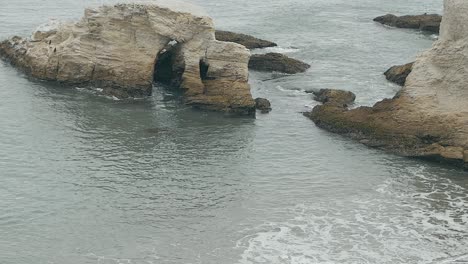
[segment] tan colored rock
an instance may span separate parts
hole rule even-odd
[[[250,87],[248,83],[248,64],[250,53],[246,48],[238,44],[216,41],[212,19],[204,15],[188,13],[178,8],[172,9],[166,6],[151,4],[118,4],[114,6],[103,6],[96,9],[86,9],[84,17],[78,22],[61,24],[54,22],[39,28],[30,40],[16,37],[0,43],[0,56],[6,59],[32,76],[40,79],[56,81],[67,84],[91,86],[103,88],[105,93],[121,98],[147,96],[152,93],[153,78],[172,84],[184,90],[187,103],[215,110],[243,114],[255,114],[255,103],[250,93]]]
[[[392,99],[386,99],[376,104],[372,107],[360,107],[356,109],[349,110],[339,105],[327,104],[315,107],[312,112],[307,114],[317,125],[326,129],[377,145],[381,148],[406,156],[435,158],[450,160],[454,159],[466,161],[466,152],[462,153],[462,149],[468,149],[468,14],[468,1],[462,0],[444,0],[445,11],[439,40],[435,42],[432,48],[419,56],[413,66],[411,74],[407,77],[405,87]],[[439,151],[435,151],[434,145],[445,146]]]
[[[404,86],[406,81],[407,76],[411,73],[413,65],[413,63],[409,63],[407,64],[394,66],[387,70],[384,74],[386,77],[386,79],[399,85]]]
[[[468,163],[468,150],[465,150],[464,153],[463,157],[464,156],[464,158],[463,158],[465,163]]]
[[[443,158],[457,160],[463,160],[464,158],[464,149],[460,147],[445,147],[440,154]]]

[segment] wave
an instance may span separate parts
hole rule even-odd
[[[465,189],[448,179],[426,175],[424,166],[410,170],[404,175],[390,179],[376,188],[374,193],[350,198],[342,201],[320,202],[313,204],[299,204],[283,214],[292,216],[283,222],[269,222],[247,231],[248,235],[238,241],[237,247],[244,250],[239,263],[303,264],[308,263],[448,263],[458,260],[465,260],[468,256],[468,231],[467,227],[468,223],[468,194]]]

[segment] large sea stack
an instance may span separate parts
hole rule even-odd
[[[240,44],[217,41],[215,37],[215,31],[212,19],[202,14],[194,14],[174,7],[152,4],[118,4],[114,6],[103,6],[96,9],[86,9],[83,19],[76,23],[50,23],[40,27],[30,39],[15,37],[0,43],[0,56],[33,77],[45,80],[56,81],[70,85],[79,85],[103,88],[104,93],[121,98],[146,96],[151,94],[153,80],[166,83],[183,91],[187,104],[206,109],[249,115],[254,113],[255,103],[251,95],[248,80],[248,64],[251,53]]]
[[[349,110],[341,104],[334,104],[328,103],[315,107],[313,111],[307,114],[317,125],[328,130],[350,136],[366,144],[385,149],[406,156],[427,158],[447,161],[467,167],[468,161],[468,0],[444,0],[445,11],[441,27],[441,34],[439,40],[435,42],[431,49],[423,53],[417,58],[402,90],[392,99],[383,100],[372,107],[360,107],[356,109]]]

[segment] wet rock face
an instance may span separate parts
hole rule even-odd
[[[386,79],[397,84],[401,86],[405,86],[406,79],[411,72],[414,63],[407,63],[409,64],[394,66],[387,70],[384,74],[386,77]]]
[[[312,112],[306,113],[319,127],[354,138],[367,145],[380,148],[400,155],[446,162],[467,168],[468,154],[468,89],[466,84],[468,80],[468,0],[444,0],[445,9],[440,38],[436,41],[431,49],[418,56],[402,90],[393,99],[386,99],[377,103],[372,107],[361,107],[351,110],[341,104],[326,103],[315,107]]]
[[[32,76],[40,79],[60,82],[65,84],[98,87],[103,88],[104,93],[121,98],[146,96],[152,94],[152,84],[154,79],[168,83],[183,91],[186,103],[205,109],[243,114],[255,114],[255,103],[250,93],[250,87],[248,83],[248,63],[251,53],[244,47],[235,43],[216,41],[214,26],[211,18],[152,4],[118,4],[114,6],[103,6],[96,9],[87,9],[82,19],[76,23],[53,23],[40,27],[30,40],[16,37],[0,43],[0,56]]]
[[[282,54],[276,53],[269,53],[265,54],[256,54],[251,56],[249,63],[249,68],[253,70],[261,71],[266,72],[277,72],[291,74],[301,73],[305,71],[310,68],[310,65],[298,60],[290,58]]]
[[[323,103],[338,104],[342,106],[346,106],[351,104],[354,103],[356,97],[354,93],[347,91],[332,89],[322,89],[318,91],[313,93],[315,96],[315,100]]]
[[[255,99],[256,105],[256,109],[261,111],[263,113],[268,113],[272,110],[270,101],[264,98],[257,98]]]
[[[374,21],[387,25],[394,27],[401,28],[417,29],[433,33],[439,33],[440,25],[442,18],[440,15],[434,14],[413,15],[401,16],[396,16],[392,14],[387,14],[387,15],[376,17]]]
[[[260,39],[249,35],[227,31],[225,31],[217,30],[215,33],[216,39],[220,41],[237,43],[242,45],[249,49],[257,49],[261,48],[274,47],[278,45],[276,43],[265,40]]]

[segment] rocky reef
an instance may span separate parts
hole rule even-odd
[[[386,77],[386,79],[397,84],[401,86],[404,86],[406,82],[406,79],[411,72],[414,63],[409,63],[407,64],[394,66],[387,70],[384,74]]]
[[[215,33],[216,39],[220,41],[237,43],[242,45],[249,49],[256,49],[272,47],[276,47],[277,45],[276,43],[269,41],[257,38],[249,35],[238,33],[227,31],[217,30]]]
[[[272,110],[271,106],[271,102],[267,99],[263,98],[257,98],[255,99],[256,105],[256,109],[260,111],[264,114],[268,113]]]
[[[403,16],[398,16],[391,14],[387,14],[387,15],[376,17],[374,21],[390,26],[399,28],[403,28],[416,29],[433,33],[439,33],[440,25],[442,18],[440,15],[436,14],[409,15]]]
[[[147,96],[152,94],[152,83],[156,81],[169,84],[183,92],[186,103],[200,108],[252,116],[255,112],[255,102],[251,95],[248,80],[248,65],[250,53],[244,46],[234,43],[215,40],[215,31],[212,19],[202,14],[194,14],[186,11],[153,4],[118,4],[113,6],[103,6],[96,9],[86,9],[83,18],[76,23],[52,23],[39,27],[31,38],[14,37],[0,43],[0,56],[29,75],[44,80],[55,81],[69,85],[103,88],[103,93],[121,98]]]
[[[290,58],[285,55],[278,53],[268,53],[266,54],[255,54],[251,56],[249,63],[249,69],[260,71],[269,72],[277,72],[291,74],[301,73],[305,71],[310,68],[310,65],[296,59]]]
[[[439,40],[435,42],[432,48],[418,56],[402,90],[392,99],[386,99],[376,104],[372,107],[361,107],[350,110],[345,105],[327,102],[314,108],[312,112],[304,114],[313,120],[319,127],[354,138],[367,145],[384,149],[405,156],[423,158],[448,162],[467,168],[468,160],[468,90],[467,86],[468,78],[468,2],[464,0],[444,0],[445,11]]]
[[[320,89],[322,90],[312,92],[315,96],[315,100],[322,103],[338,104],[342,107],[346,107],[354,102],[356,98],[355,94],[351,92],[334,89]]]

